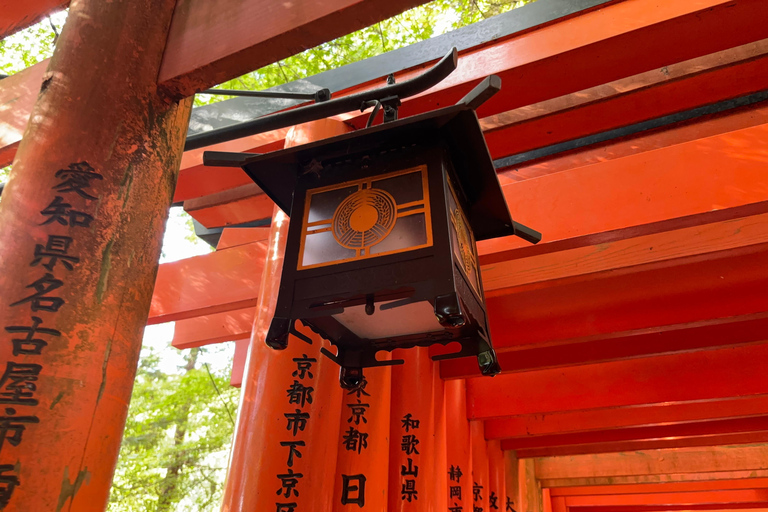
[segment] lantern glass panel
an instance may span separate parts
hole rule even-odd
[[[432,229],[429,220],[430,209],[426,165],[404,170],[309,190],[306,194],[306,208],[302,226],[300,255],[297,269],[301,270],[402,252],[432,246]]]
[[[427,301],[420,301],[386,310],[387,302],[379,303],[373,316],[369,316],[365,311],[365,305],[349,307],[345,308],[344,312],[332,316],[356,335],[364,339],[380,339],[415,334],[438,332],[444,330],[435,316],[433,306]]]
[[[469,224],[462,208],[461,208],[451,179],[447,179],[449,192],[447,200],[448,212],[451,228],[451,243],[453,251],[460,268],[466,276],[470,284],[478,296],[482,297],[475,239]]]

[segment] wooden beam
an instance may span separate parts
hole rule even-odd
[[[645,494],[593,495],[572,496],[566,497],[566,506],[570,508],[576,508],[580,510],[593,507],[611,507],[647,506],[684,505],[688,506],[717,504],[727,506],[751,504],[758,504],[764,508],[768,503],[768,489],[751,488],[751,489],[711,490],[680,492],[661,492]]]
[[[159,270],[149,316],[148,325],[162,323],[246,308],[255,307],[258,297],[259,282],[266,254],[266,241],[261,241],[161,265]]]
[[[22,1],[14,0],[0,0],[0,40],[16,32],[32,25],[38,22],[47,16],[68,6],[70,0],[26,0]]]
[[[768,299],[758,289],[768,284],[761,276],[768,261],[768,213],[754,216],[597,245],[497,263],[483,267],[483,281],[486,286],[486,301],[492,336],[503,370],[509,372],[640,356],[657,353],[685,351],[764,340],[768,327]],[[441,374],[445,379],[478,375],[476,364],[467,358],[441,362]]]
[[[599,479],[654,476],[665,477],[657,481],[692,481],[696,478],[676,479],[676,475],[688,475],[703,474],[702,480],[710,480],[709,476],[715,476],[729,472],[739,472],[743,475],[754,472],[764,479],[765,475],[756,473],[768,470],[768,444],[759,444],[751,446],[713,446],[704,448],[660,449],[641,451],[633,453],[614,453],[536,458],[535,463],[536,476],[545,487],[556,487],[571,486],[568,481],[581,483],[585,479],[593,479],[594,483]]]
[[[711,419],[728,419],[758,416],[768,411],[768,395],[758,395],[720,400],[715,403],[708,402],[664,403],[655,405],[616,407],[578,411],[569,411],[546,414],[532,414],[485,420],[485,435],[487,439],[527,438],[537,436],[545,436],[564,433],[589,432],[645,426],[673,425],[681,423],[701,421]]]
[[[46,60],[0,81],[0,167],[10,164],[15,156],[17,148],[27,125],[28,118],[37,98],[43,78],[49,62]],[[23,2],[14,2],[10,0],[14,5],[23,5]]]
[[[576,411],[624,406],[699,401],[713,401],[735,397],[768,394],[768,382],[764,373],[764,358],[768,356],[768,343],[704,351],[652,357],[501,375],[492,379],[476,378],[467,380],[468,414],[470,419],[485,419],[532,414],[548,414],[563,411]],[[738,369],[739,379],[733,378],[734,369]]]
[[[166,91],[177,97],[189,96],[195,92],[239,76],[322,43],[371,25],[421,4],[424,0],[336,0],[330,1],[302,0],[298,2],[275,2],[267,0],[219,0],[215,2],[197,2],[193,0],[178,0],[158,80]]]
[[[714,436],[726,434],[768,432],[768,416],[764,414],[759,416],[700,421],[667,425],[642,426],[616,429],[608,429],[585,432],[551,434],[551,435],[510,438],[502,440],[502,448],[506,450],[530,450],[540,448],[547,448],[570,447],[579,449],[588,445],[616,443],[627,441],[652,440],[694,437]]]
[[[230,341],[235,341],[250,338],[255,315],[255,308],[248,308],[239,310],[229,311],[175,321],[174,334],[171,345],[177,349],[183,349]]]
[[[639,494],[660,493],[673,493],[699,491],[745,489],[768,489],[768,478],[751,478],[749,479],[725,479],[708,481],[678,482],[647,484],[629,484],[597,486],[556,487],[551,489],[551,497],[585,496]]]

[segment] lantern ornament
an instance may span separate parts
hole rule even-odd
[[[338,352],[321,351],[340,365],[342,387],[355,387],[362,381],[362,368],[403,363],[376,360],[377,351],[459,342],[461,349],[454,353],[435,356],[435,360],[476,355],[481,373],[491,376],[501,371],[491,343],[477,252],[476,241],[517,234],[536,244],[541,235],[512,221],[474,109],[500,87],[499,78],[489,77],[457,105],[407,118],[394,120],[331,138],[262,155],[218,153],[205,153],[206,165],[239,165],[291,218],[276,309],[265,342],[274,349],[286,349],[290,335],[312,342],[293,327],[297,320],[333,344]]]

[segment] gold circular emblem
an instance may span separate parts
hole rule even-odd
[[[453,213],[453,218],[454,224],[457,234],[458,242],[463,264],[466,272],[469,275],[474,266],[474,254],[468,230],[461,213],[458,209],[455,209]]]
[[[370,247],[383,240],[393,229],[396,219],[396,204],[394,198],[384,190],[378,189],[363,189],[354,193],[344,200],[337,208],[333,216],[333,235],[339,244],[349,249],[360,249]]]

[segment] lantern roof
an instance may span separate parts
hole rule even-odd
[[[347,156],[351,157],[386,149],[407,146],[422,146],[426,149],[443,142],[449,151],[457,177],[466,196],[468,207],[467,216],[476,239],[481,240],[514,235],[515,228],[500,186],[499,181],[475,112],[471,106],[460,104],[358,130],[318,141],[265,154],[205,152],[205,165],[240,166],[284,212],[290,216],[293,196],[299,177],[311,165],[319,165]]]

